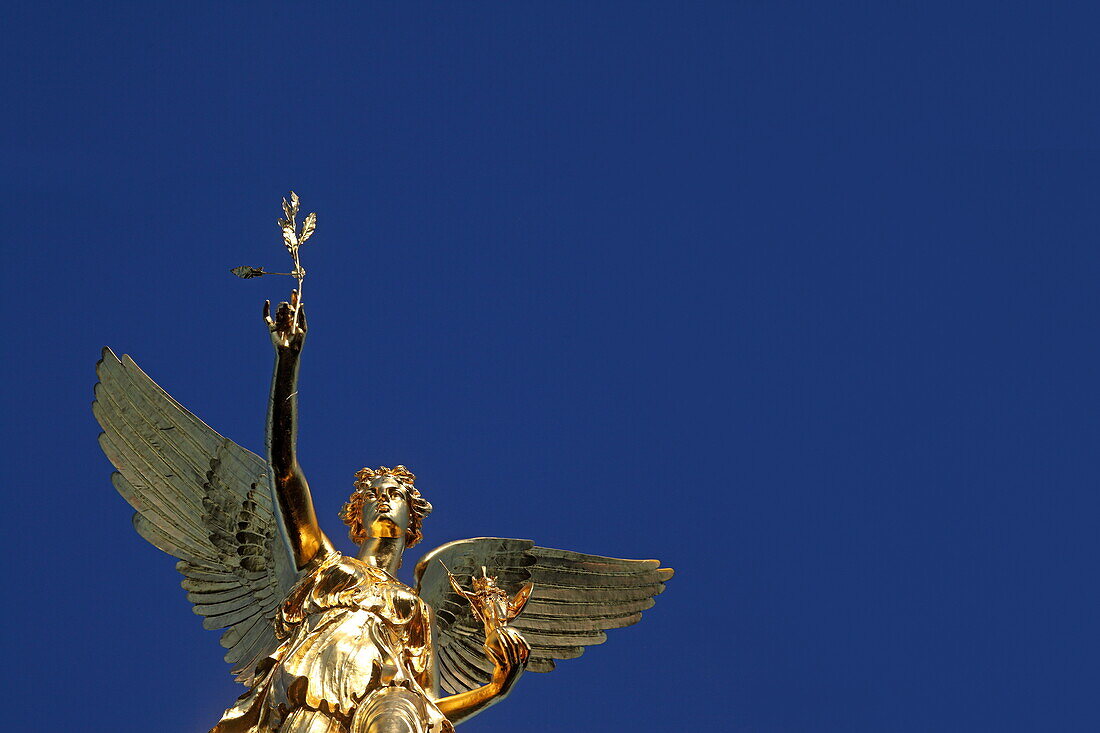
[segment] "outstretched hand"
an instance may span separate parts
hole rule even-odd
[[[304,307],[299,301],[298,290],[291,290],[290,303],[282,301],[277,308],[274,319],[270,316],[270,301],[265,301],[263,311],[264,319],[268,327],[273,345],[280,350],[301,351],[304,342],[307,329]]]

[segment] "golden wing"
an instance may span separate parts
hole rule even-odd
[[[555,660],[580,657],[585,647],[605,642],[605,630],[632,625],[641,619],[641,612],[653,606],[654,600],[674,571],[660,567],[657,560],[617,559],[534,546],[531,540],[499,538],[477,538],[448,543],[426,554],[416,566],[417,593],[435,609],[438,627],[437,649],[441,686],[452,695],[484,685],[491,679],[492,667],[483,650],[485,639],[482,624],[475,619],[468,602],[452,589],[444,564],[464,587],[483,566],[510,595],[518,592],[528,581],[535,585],[524,612],[510,625],[519,630],[532,647],[528,670],[547,673],[555,668]]]
[[[239,682],[250,685],[254,664],[276,646],[272,618],[298,576],[272,505],[268,462],[225,438],[187,411],[149,378],[128,355],[120,359],[108,348],[104,348],[97,372],[93,412],[103,430],[98,442],[117,470],[111,478],[116,489],[136,511],[132,521],[139,534],[156,547],[180,559],[176,567],[185,577],[181,584],[196,614],[204,616],[204,629],[227,629],[220,639]]]

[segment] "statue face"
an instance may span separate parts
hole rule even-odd
[[[399,537],[405,535],[409,527],[410,513],[407,490],[392,477],[382,476],[371,480],[363,510],[363,523],[369,537]]]

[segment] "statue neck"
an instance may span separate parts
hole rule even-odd
[[[405,536],[393,537],[368,537],[361,547],[357,555],[357,559],[382,570],[396,577],[396,572],[401,567],[402,556],[405,546]]]

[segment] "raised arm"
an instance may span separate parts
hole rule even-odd
[[[280,303],[273,320],[270,315],[270,302],[264,302],[264,317],[269,329],[276,356],[268,413],[266,437],[268,457],[274,476],[275,498],[278,504],[298,569],[305,567],[320,553],[326,554],[332,550],[332,545],[319,527],[308,484],[297,459],[296,444],[298,425],[298,378],[300,359],[307,329],[303,307],[298,303],[297,291],[292,291],[290,303]]]

